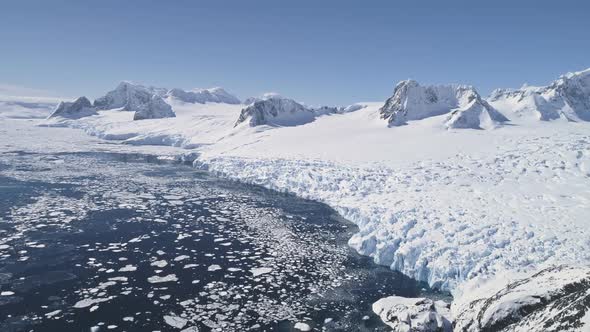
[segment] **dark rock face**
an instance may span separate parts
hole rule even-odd
[[[75,119],[96,114],[96,109],[92,105],[90,101],[85,97],[80,97],[73,102],[60,102],[56,108],[53,112],[48,118],[63,117],[61,118]]]
[[[579,331],[590,330],[589,322],[587,317],[590,313],[590,267],[557,266],[545,269],[527,278],[519,280],[509,284],[494,294],[471,301],[462,305],[460,309],[455,311],[455,331],[556,331]]]

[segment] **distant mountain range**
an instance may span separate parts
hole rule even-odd
[[[390,128],[432,117],[441,116],[443,127],[450,128],[493,129],[515,119],[522,119],[546,121],[560,119],[568,121],[590,121],[590,68],[583,71],[565,74],[545,87],[531,87],[525,86],[520,89],[497,89],[486,99],[482,98],[474,87],[466,85],[429,85],[423,86],[413,80],[403,80],[395,86],[392,96],[386,100],[380,111],[380,116]],[[49,117],[76,118],[93,115],[98,111],[117,109],[123,111],[134,112],[134,120],[154,119],[175,117],[175,113],[170,105],[172,100],[187,103],[222,103],[236,105],[242,103],[238,98],[219,87],[186,91],[178,88],[170,89],[147,87],[129,82],[122,82],[113,90],[96,100],[90,105],[83,96],[74,102],[61,103]],[[243,109],[236,117],[236,126],[243,124],[250,126],[268,125],[275,126],[296,126],[314,121],[316,117],[328,114],[348,112],[358,109],[363,106],[333,107],[328,106],[313,108],[276,94],[268,94],[261,97],[252,97],[245,100]]]

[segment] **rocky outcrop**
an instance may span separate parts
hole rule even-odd
[[[502,283],[481,289],[471,290],[462,298],[453,303],[452,312],[455,319],[455,331],[469,332],[482,331],[521,331],[525,332],[590,331],[590,267],[558,266],[545,269],[528,277],[512,281],[506,284]]]
[[[390,296],[379,300],[373,304],[372,308],[375,313],[380,316],[383,322],[391,327],[394,331],[421,332],[448,332],[452,331],[452,323],[448,320],[449,312],[449,305],[441,301],[435,301],[425,298],[407,298],[396,296]]]
[[[76,119],[96,114],[96,109],[92,105],[90,101],[85,97],[80,97],[73,102],[60,102],[53,112],[49,116],[48,118],[54,118],[58,117],[70,119]]]
[[[147,103],[139,105],[137,105],[137,108],[134,114],[133,120],[155,119],[175,117],[176,116],[172,109],[170,105],[165,102],[161,97],[157,95],[153,95]]]
[[[295,126],[305,124],[314,121],[316,116],[314,111],[290,99],[279,97],[273,97],[256,101],[244,108],[242,110],[235,126],[244,123],[251,127],[263,125],[278,126]]]

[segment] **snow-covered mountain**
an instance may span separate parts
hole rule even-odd
[[[154,94],[147,103],[139,105],[134,114],[133,120],[155,119],[176,117],[176,115],[173,111],[171,106],[164,101],[160,96]]]
[[[175,117],[175,114],[170,106],[161,98],[162,89],[150,88],[129,82],[121,82],[115,89],[109,92],[104,96],[99,98],[94,101],[94,106],[99,110],[121,109],[123,111],[135,112],[133,120]]]
[[[235,124],[235,126],[245,123],[252,127],[261,125],[282,126],[295,126],[304,124],[315,121],[316,113],[312,110],[291,99],[275,96],[256,101],[242,109],[238,119]]]
[[[477,129],[494,127],[508,119],[497,111],[481,98],[473,87],[465,85],[440,85],[422,86],[413,80],[406,80],[398,83],[395,88],[392,97],[388,98],[380,111],[381,118],[388,121],[389,126],[396,126],[405,125],[408,121],[424,119],[430,117],[451,113],[444,123],[449,128],[472,128]]]
[[[49,116],[48,118],[54,118],[58,117],[70,119],[76,119],[87,116],[96,114],[96,109],[89,100],[85,97],[80,97],[73,102],[60,102],[53,112]]]
[[[181,89],[175,88],[168,91],[166,95],[167,97],[176,99],[182,101],[186,103],[199,103],[203,104],[209,102],[217,103],[236,104],[240,104],[241,102],[238,98],[219,87],[207,89],[198,89],[187,91]]]
[[[100,110],[106,110],[120,108],[124,111],[136,111],[138,106],[150,102],[152,95],[158,95],[153,90],[141,85],[125,81],[119,84],[114,90],[110,91],[104,96],[97,98],[94,102],[95,107]]]
[[[590,121],[590,68],[583,71],[565,74],[549,85],[544,87],[534,87],[524,86],[519,89],[498,89],[493,91],[488,100],[491,105],[504,113],[516,118],[525,118],[546,121],[562,118],[571,121]]]

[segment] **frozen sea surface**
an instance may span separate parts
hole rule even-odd
[[[419,296],[423,286],[385,267],[377,267],[370,258],[358,256],[345,242],[357,229],[325,205],[247,185],[214,179],[189,167],[167,163],[147,155],[78,152],[58,153],[23,152],[14,150],[0,153],[0,331],[171,331],[196,328],[202,331],[291,330],[296,324],[331,330],[381,330],[386,328],[371,310],[371,304],[381,297],[390,295]]]

